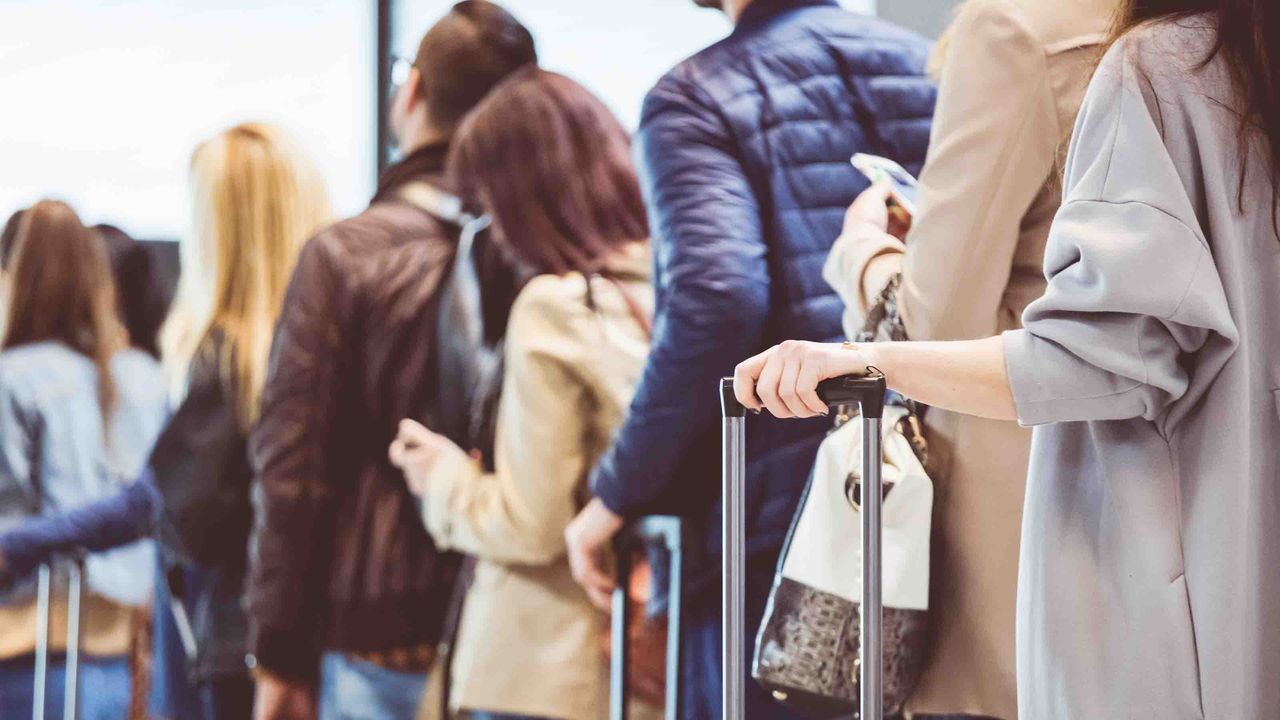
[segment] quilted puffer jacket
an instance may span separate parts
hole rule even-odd
[[[936,88],[923,75],[930,44],[918,35],[878,19],[851,14],[832,0],[755,0],[729,37],[681,63],[660,81],[645,100],[637,142],[639,170],[649,206],[656,261],[657,310],[653,348],[626,423],[593,474],[593,491],[613,510],[628,516],[675,510],[705,523],[705,553],[719,556],[719,378],[732,373],[736,363],[784,339],[840,340],[842,303],[821,278],[822,264],[841,228],[846,207],[869,183],[848,162],[855,152],[868,152],[893,158],[915,174],[925,159]],[[759,415],[747,420],[748,553],[778,552],[828,421],[782,421]]]

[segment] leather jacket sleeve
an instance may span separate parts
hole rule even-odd
[[[286,295],[271,352],[268,376],[261,401],[260,417],[250,439],[250,454],[254,472],[254,530],[250,546],[251,562],[247,592],[251,624],[250,648],[259,666],[279,675],[310,681],[317,674],[324,623],[325,561],[330,556],[333,488],[326,453],[333,425],[344,347],[343,304],[332,251],[316,238],[303,249]]]
[[[638,169],[649,208],[656,263],[657,304],[652,349],[625,424],[593,474],[592,490],[612,511],[629,516],[642,514],[665,494],[683,457],[705,428],[715,426],[720,401],[712,386],[761,344],[769,312],[770,278],[757,198],[735,151],[729,130],[698,87],[669,76],[648,95],[637,139]]]

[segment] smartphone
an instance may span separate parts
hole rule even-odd
[[[916,213],[919,185],[917,180],[899,164],[887,158],[858,152],[851,159],[851,164],[874,183],[887,180],[891,189],[890,200],[909,216],[914,217]]]

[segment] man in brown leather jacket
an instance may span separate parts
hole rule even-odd
[[[421,417],[439,393],[448,393],[435,372],[438,292],[454,251],[459,229],[423,208],[422,187],[445,188],[443,173],[448,141],[467,112],[513,70],[537,60],[531,34],[502,8],[486,1],[464,0],[425,34],[413,65],[396,94],[390,117],[404,159],[385,173],[370,208],[317,234],[302,251],[277,328],[258,426],[251,438],[256,517],[248,598],[251,621],[251,660],[258,674],[258,718],[315,718],[318,710],[326,718],[412,716],[421,696],[457,568],[457,558],[439,553],[428,538],[401,474],[388,463],[386,450],[402,417]]]

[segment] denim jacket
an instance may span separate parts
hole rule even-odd
[[[32,514],[51,515],[115,494],[121,485],[139,476],[166,417],[165,387],[158,364],[146,354],[133,350],[120,351],[111,361],[117,400],[105,432],[97,394],[97,371],[91,360],[60,343],[46,342],[22,346],[0,353],[0,531],[13,526]],[[93,592],[123,604],[139,604],[149,599],[154,550],[147,542],[92,556],[86,560],[87,586]],[[21,586],[4,600],[21,603],[30,600],[30,586]]]

